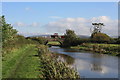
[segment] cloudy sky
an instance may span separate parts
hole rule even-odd
[[[102,32],[107,34],[111,36],[117,36],[118,34],[118,3],[116,2],[3,2],[2,5],[2,15],[5,15],[6,21],[11,24],[12,24],[12,26],[20,32],[17,33],[27,36],[33,35],[48,34],[52,34],[56,32],[60,34],[64,34],[66,29],[70,29],[74,30],[76,34],[81,35],[88,35],[88,37],[91,33],[90,32],[90,28],[92,27],[92,23],[95,22],[100,22],[104,23],[105,26],[103,26],[102,31]]]

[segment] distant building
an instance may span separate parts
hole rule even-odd
[[[58,35],[58,33],[54,33],[54,35]]]
[[[64,35],[60,35],[62,36],[58,35],[58,33],[54,33],[54,35],[51,35],[51,38],[60,38],[64,39]]]
[[[54,35],[51,35],[51,38],[59,38],[58,33],[54,33]]]

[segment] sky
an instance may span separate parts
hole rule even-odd
[[[68,29],[74,30],[77,35],[88,35],[88,37],[91,33],[90,28],[93,27],[92,24],[94,22],[100,22],[104,23],[105,26],[104,27],[103,25],[102,32],[107,34],[111,36],[117,36],[118,34],[118,3],[116,2],[2,2],[2,15],[5,15],[6,21],[7,23],[12,24],[13,28],[18,30],[18,34],[21,34],[25,36],[38,35],[49,34],[53,34],[55,33],[64,34],[67,28]]]

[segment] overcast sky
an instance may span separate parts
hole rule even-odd
[[[90,28],[92,27],[92,23],[95,22],[101,22],[105,24],[102,29],[102,32],[107,34],[111,36],[117,36],[118,34],[118,3],[116,2],[3,2],[2,5],[2,15],[5,15],[6,21],[11,24],[12,24],[12,26],[20,32],[17,33],[27,36],[33,35],[48,34],[52,34],[56,32],[60,34],[64,34],[66,29],[70,29],[74,30],[77,35],[90,35]]]

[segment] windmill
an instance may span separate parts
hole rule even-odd
[[[93,27],[90,28],[90,32],[93,34],[94,33],[101,33],[102,27],[102,26],[106,26],[102,23],[92,23]]]

